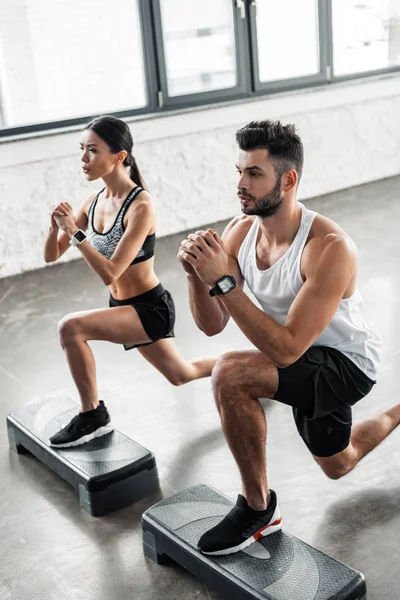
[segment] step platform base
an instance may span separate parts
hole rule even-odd
[[[72,419],[79,411],[79,406],[67,397],[58,397],[43,400],[26,406],[7,417],[7,426],[10,448],[20,454],[29,452],[73,486],[78,494],[81,507],[93,516],[101,516],[132,504],[159,489],[159,479],[154,455],[148,450],[117,431],[96,439],[77,447],[61,449],[52,448],[48,439]]]
[[[197,542],[203,533],[217,524],[233,506],[234,502],[213,488],[205,485],[198,485],[182,491],[160,502],[146,511],[142,518],[144,554],[156,563],[162,564],[172,559],[229,600],[360,600],[365,597],[366,587],[363,575],[287,533],[280,531],[252,544],[243,551],[231,555],[210,557],[202,554],[196,549]]]

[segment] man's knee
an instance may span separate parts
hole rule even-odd
[[[217,361],[212,372],[212,384],[215,397],[220,399],[223,397],[228,401],[234,401],[237,393],[243,392],[253,398],[272,398],[276,392],[277,382],[277,374],[276,367],[270,359],[257,351],[234,351],[222,355]]]
[[[77,317],[73,314],[69,314],[62,318],[58,325],[58,331],[60,340],[62,347],[71,343],[75,342],[79,337],[81,333],[81,319]]]
[[[243,356],[238,352],[229,352],[218,358],[212,371],[212,383],[214,388],[221,388],[225,389],[240,386],[242,379],[241,375],[243,367]]]
[[[326,476],[333,480],[338,480],[350,472],[354,468],[357,463],[355,453],[350,446],[343,451],[331,457],[323,458],[314,456],[314,458],[319,465]]]
[[[320,465],[322,470],[326,476],[330,479],[335,480],[337,480],[341,478],[348,473],[351,469],[347,466],[343,465],[344,466],[324,466]]]

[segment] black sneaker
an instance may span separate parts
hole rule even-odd
[[[277,502],[276,493],[270,489],[270,502],[266,510],[261,511],[255,510],[248,506],[246,499],[239,493],[237,503],[221,522],[204,534],[199,541],[197,547],[202,553],[210,555],[225,555],[234,553],[244,549],[260,538],[265,537],[278,531],[282,528],[282,519]]]
[[[104,402],[100,400],[100,405],[95,409],[84,413],[80,413],[76,416],[62,429],[50,438],[50,443],[52,447],[61,448],[66,448],[80,445],[90,441],[95,438],[105,435],[113,431],[113,428],[110,423],[110,416]]]

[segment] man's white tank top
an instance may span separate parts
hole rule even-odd
[[[301,256],[313,222],[318,213],[307,209],[303,204],[299,203],[302,211],[300,226],[292,244],[286,252],[269,269],[261,270],[256,265],[256,244],[259,227],[258,217],[255,219],[239,250],[238,261],[241,272],[249,288],[260,304],[264,312],[280,324],[284,325],[290,306],[304,284],[300,269]],[[356,364],[368,377],[375,381],[379,364],[379,351],[382,343],[367,321],[363,301],[357,289],[352,296],[341,300],[332,320],[313,345],[331,347],[340,351]]]

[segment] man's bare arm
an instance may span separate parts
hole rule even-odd
[[[204,233],[212,237],[211,229],[206,232],[198,232],[189,235],[187,239],[182,241],[178,254],[178,259],[185,270],[188,280],[190,308],[194,319],[199,329],[209,336],[213,336],[223,331],[230,318],[229,312],[217,296],[213,297],[209,295],[210,286],[202,281],[196,272],[194,262],[193,266],[186,260],[188,251],[187,242],[203,244],[203,249],[207,252],[206,243],[202,237]],[[243,279],[235,256],[228,256],[228,262],[227,271],[225,275],[229,274],[234,276],[239,287],[243,288]],[[226,228],[221,236],[229,246],[232,228],[235,224],[236,218]]]
[[[322,333],[332,319],[343,296],[356,271],[356,251],[351,241],[337,234],[329,234],[314,244],[314,251],[310,254],[306,280],[291,306],[285,324],[281,325],[261,310],[239,289],[234,289],[221,299],[231,316],[249,340],[262,352],[271,358],[278,367],[286,367],[296,361]]]
[[[211,297],[209,294],[210,287],[201,281],[197,274],[191,275],[187,273],[189,292],[189,298],[190,308],[194,319],[199,329],[209,336],[213,336],[218,334],[223,331],[230,318],[230,314],[218,296]],[[234,276],[239,283],[239,287],[243,285],[240,280],[240,275],[236,271],[233,259],[228,274]]]

